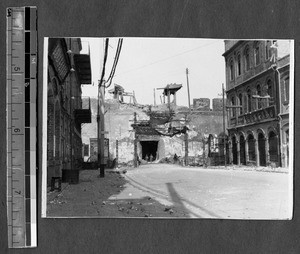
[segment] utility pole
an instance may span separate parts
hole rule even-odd
[[[190,99],[189,83],[189,81],[188,76],[189,72],[188,68],[186,68],[186,72],[187,82],[188,98],[188,104],[190,113],[191,112]]]
[[[105,45],[104,58],[102,70],[101,78],[98,84],[98,91],[97,120],[97,138],[98,160],[98,167],[100,171],[100,176],[101,178],[105,176],[104,170],[105,171],[104,150],[104,136],[105,132],[104,119],[104,110],[105,110],[104,106],[105,98],[104,100],[105,84],[104,78],[105,72],[105,67],[107,59],[109,41],[108,37],[105,41]]]
[[[100,81],[99,85],[98,90],[98,113],[97,118],[98,128],[98,166],[100,170],[100,177],[104,177],[105,175],[105,169],[104,150],[104,137],[105,133],[104,116],[104,86]]]
[[[184,135],[185,147],[185,166],[189,165],[188,164],[188,136],[187,129]],[[187,113],[185,116],[185,128],[187,125]]]
[[[156,99],[155,88],[153,89],[154,95],[154,106],[156,106]]]
[[[134,141],[134,167],[138,167],[137,152],[137,139],[136,130],[135,128]],[[135,111],[134,113],[134,126],[136,126],[137,120],[137,115]]]
[[[223,134],[224,132],[223,136],[224,152],[224,162],[225,168],[227,163],[226,160],[226,137],[225,133],[226,129],[225,124],[225,113],[226,109],[225,102],[225,96],[224,83],[222,83],[222,94],[223,110]]]

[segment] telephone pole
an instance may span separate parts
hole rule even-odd
[[[191,112],[190,99],[189,83],[189,81],[188,76],[189,72],[188,68],[186,68],[186,72],[187,82],[188,98],[188,104],[190,113]]]
[[[224,162],[225,168],[227,163],[226,160],[226,138],[225,131],[226,133],[225,120],[225,113],[226,109],[225,102],[225,96],[224,83],[222,83],[222,94],[223,110],[223,136],[224,152]]]
[[[138,161],[137,156],[138,158],[137,151],[137,137],[136,130],[135,128],[134,139],[134,167],[138,167]],[[134,123],[135,127],[137,123],[137,114],[138,113],[134,112]]]
[[[98,166],[100,170],[100,177],[104,177],[105,175],[105,169],[104,150],[104,137],[105,133],[104,118],[104,85],[101,85],[101,83],[99,84],[98,101],[98,113],[97,118],[98,128]]]
[[[104,83],[105,67],[107,59],[107,56],[109,41],[108,37],[105,41],[105,47],[103,64],[101,78],[98,85],[98,95],[97,116],[97,138],[98,160],[98,168],[100,171],[100,176],[101,178],[105,176],[105,169],[104,150],[104,137],[105,133],[104,118],[104,105],[105,101],[104,96],[105,88]]]

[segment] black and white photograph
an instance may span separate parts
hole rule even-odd
[[[157,218],[234,219],[257,220],[291,220],[293,216],[293,191],[294,51],[294,41],[285,39],[229,39],[113,37],[107,38],[85,37],[48,37],[44,39],[43,86],[43,126],[42,217],[53,218],[139,218],[148,219]]]

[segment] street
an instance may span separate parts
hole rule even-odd
[[[286,219],[290,216],[291,204],[289,186],[291,182],[287,173],[261,172],[230,168],[206,169],[198,167],[183,167],[171,164],[146,164],[134,169],[106,172],[105,178],[99,178],[98,170],[87,170],[81,171],[79,184],[73,185],[65,185],[61,193],[49,193],[47,203],[47,217],[71,217],[86,216],[109,217],[146,217],[213,218],[236,219]]]

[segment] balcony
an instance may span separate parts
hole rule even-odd
[[[76,67],[77,73],[78,71],[78,75],[81,84],[91,84],[91,67],[90,50],[88,42],[87,45],[87,49],[83,50],[84,52],[85,53],[75,54],[74,55],[74,63]]]
[[[91,107],[90,98],[88,97],[84,97],[82,101],[82,107],[79,109],[75,109],[74,112],[74,116],[75,120],[79,123],[91,123]]]
[[[252,124],[253,123],[258,123],[267,120],[276,118],[275,117],[275,106],[273,105],[268,107],[256,110],[252,112],[244,114],[245,115],[240,115],[236,118],[231,118],[229,122],[230,126],[230,127],[234,127],[242,125]]]

